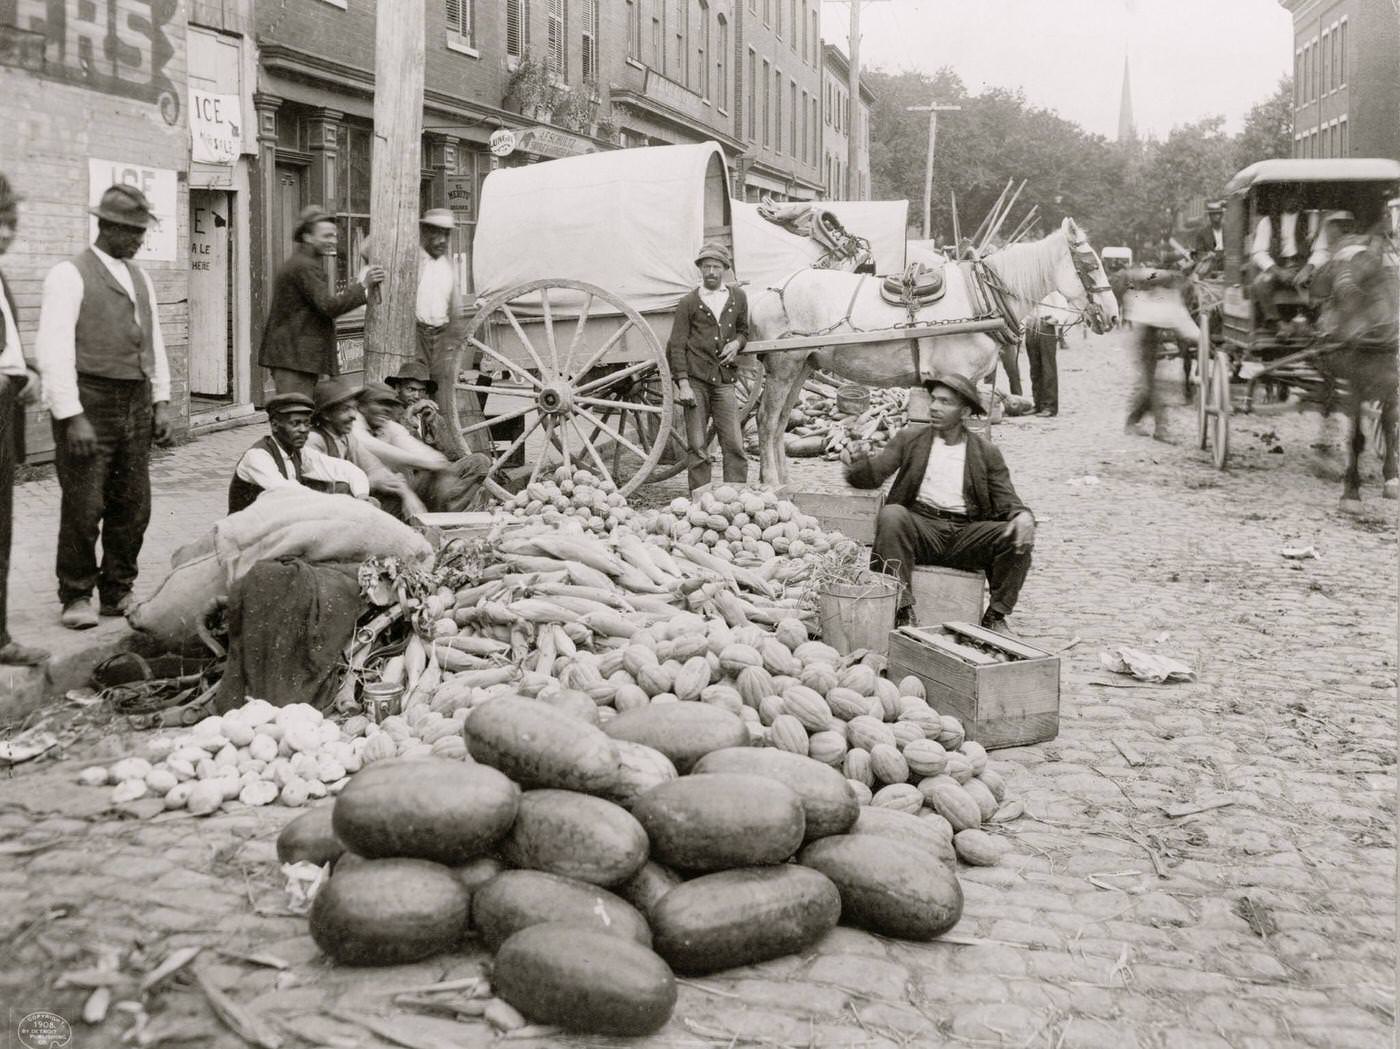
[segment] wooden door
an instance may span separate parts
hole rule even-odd
[[[225,400],[231,397],[233,364],[230,331],[231,281],[232,276],[230,206],[230,194],[222,191],[190,190],[191,270],[189,280],[189,386],[190,395]]]

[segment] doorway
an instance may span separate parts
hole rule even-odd
[[[191,415],[218,409],[234,400],[234,288],[235,256],[231,220],[231,192],[210,190],[190,190],[191,269],[189,281],[189,385]]]

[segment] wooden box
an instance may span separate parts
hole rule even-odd
[[[436,549],[453,539],[462,538],[472,539],[485,538],[490,531],[496,516],[490,512],[463,512],[459,513],[424,513],[413,516],[413,526],[422,533]]]
[[[936,626],[950,621],[980,623],[984,610],[985,576],[980,572],[968,572],[939,566],[917,566],[912,573],[912,593],[915,603],[915,616],[920,626]]]
[[[825,530],[836,531],[864,545],[873,545],[877,517],[885,502],[884,492],[877,490],[869,491],[850,489],[831,491],[799,491],[782,488],[778,493],[784,498],[794,503],[804,512],[816,518]]]
[[[1052,740],[1058,733],[1060,659],[1013,638],[966,623],[949,622],[937,627],[903,627],[890,632],[888,677],[895,682],[910,674],[924,682],[928,704],[942,713],[961,719],[968,737],[990,750]],[[1013,657],[1009,662],[975,660],[948,648],[947,642],[975,642]]]

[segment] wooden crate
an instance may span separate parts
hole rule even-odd
[[[885,502],[884,492],[878,490],[868,491],[849,489],[833,491],[797,491],[783,487],[778,493],[795,504],[804,512],[816,518],[825,530],[836,531],[867,546],[873,544],[877,517]]]
[[[492,512],[463,512],[459,513],[424,513],[415,515],[412,522],[414,527],[422,533],[436,549],[453,539],[462,538],[483,538],[490,532],[495,516]]]
[[[941,713],[953,715],[962,721],[968,737],[990,750],[1052,740],[1058,733],[1060,659],[1020,641],[967,623],[948,622],[938,627],[902,627],[890,633],[888,677],[895,681],[912,674],[924,683],[928,703]],[[1016,657],[1011,662],[974,662],[939,646],[939,639],[959,640],[971,639]]]
[[[950,621],[980,623],[984,610],[985,576],[980,572],[968,572],[937,566],[917,566],[912,573],[912,593],[917,621],[920,626],[937,626]]]

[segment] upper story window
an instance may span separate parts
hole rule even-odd
[[[474,47],[475,15],[475,0],[446,0],[446,25],[450,40],[470,47]]]
[[[709,55],[711,26],[708,5],[704,0],[699,1],[699,23],[696,50],[696,72],[699,92],[702,98],[710,98],[710,78]]]
[[[718,107],[722,110],[727,110],[729,106],[727,63],[727,58],[729,47],[728,23],[723,15],[718,15],[716,24],[717,30],[716,38],[717,48],[715,55],[715,69],[717,81],[716,87]]]
[[[1337,33],[1338,47],[1337,59],[1335,65],[1337,73],[1337,83],[1339,87],[1345,86],[1347,82],[1346,77],[1347,55],[1348,21],[1344,17],[1340,22]]]
[[[508,55],[519,58],[530,45],[529,0],[506,0],[506,32],[507,42],[506,47]]]
[[[627,0],[626,6],[627,30],[627,57],[637,61],[641,61],[641,16],[639,0]]]
[[[568,77],[567,16],[567,7],[564,0],[548,0],[547,15],[547,63],[549,71],[565,81]]]
[[[583,24],[581,42],[581,73],[584,81],[597,81],[599,77],[598,62],[599,16],[598,0],[582,0],[581,9]],[[629,33],[630,31],[630,10],[629,12]]]

